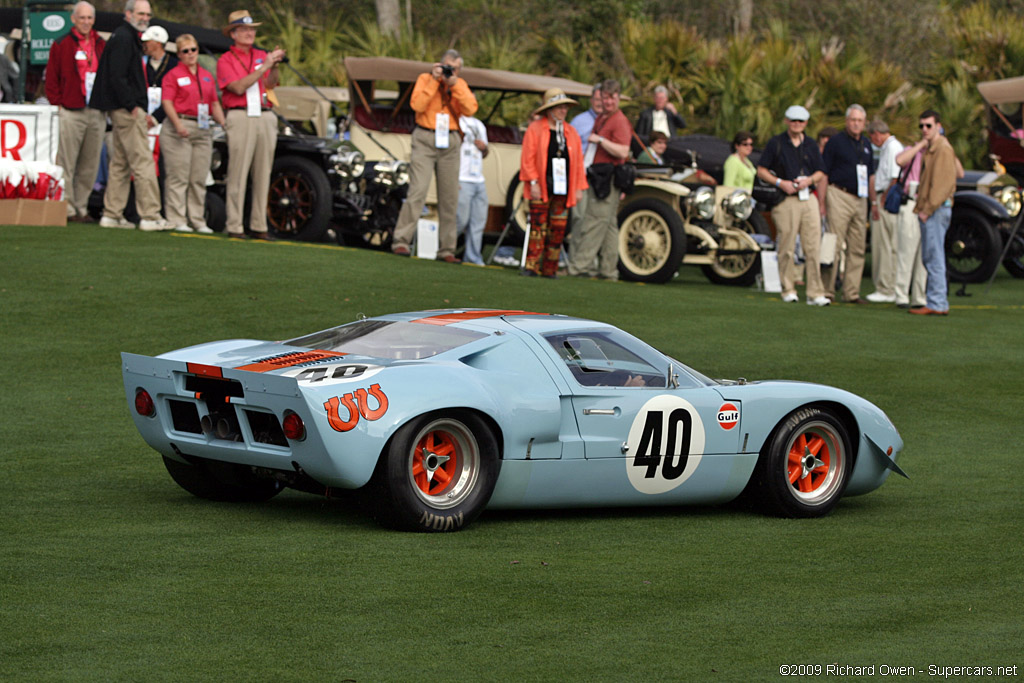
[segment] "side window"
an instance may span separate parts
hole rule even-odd
[[[551,335],[546,338],[578,383],[585,386],[658,387],[666,387],[666,375],[633,352],[602,334],[586,332]]]

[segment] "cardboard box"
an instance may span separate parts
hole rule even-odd
[[[5,199],[0,201],[0,225],[62,226],[67,226],[67,204],[65,200],[58,201],[21,199]]]

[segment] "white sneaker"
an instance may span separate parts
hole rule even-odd
[[[519,266],[519,260],[514,257],[508,256],[497,256],[493,258],[493,263],[504,266],[509,267],[515,267]]]
[[[174,231],[185,233],[191,233],[195,232],[193,228],[185,224],[181,224],[174,227]]]
[[[215,232],[205,224],[201,224],[194,226],[195,232],[202,234],[212,234]]]
[[[139,222],[139,230],[144,231],[161,231],[172,230],[175,228],[163,218],[153,220],[148,220],[144,219]]]
[[[896,299],[895,295],[888,295],[875,291],[865,297],[866,300],[873,303],[893,303]]]
[[[830,305],[830,301],[827,297],[823,296],[812,298],[808,298],[807,303],[808,305],[821,307]]]
[[[135,225],[123,218],[111,218],[106,216],[100,217],[99,225],[106,228],[135,229]]]
[[[795,292],[791,292],[782,295],[782,301],[788,303],[798,302],[799,299],[797,294]]]

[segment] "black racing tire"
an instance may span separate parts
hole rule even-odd
[[[754,284],[757,276],[761,271],[761,264],[760,251],[749,254],[736,254],[716,255],[713,264],[702,266],[702,271],[711,282],[718,284],[749,287]],[[768,225],[760,213],[753,211],[747,220],[737,224],[738,228],[751,235],[755,234],[770,235]],[[726,242],[722,246],[729,248],[733,246]]]
[[[492,430],[482,418],[468,411],[443,411],[421,415],[402,426],[389,441],[382,455],[383,461],[376,474],[380,495],[378,499],[377,519],[386,526],[406,531],[433,532],[457,531],[464,528],[480,514],[490,499],[500,470],[499,446]]]
[[[672,207],[662,201],[650,198],[641,198],[627,204],[618,212],[619,238],[619,261],[618,266],[620,277],[625,280],[652,283],[664,283],[670,281],[678,271],[685,255],[687,238],[683,219]]]
[[[223,232],[226,225],[226,207],[224,199],[220,195],[207,190],[204,208],[204,218],[207,226],[216,232]]]
[[[981,212],[972,208],[953,208],[951,222],[945,238],[946,269],[949,280],[956,282],[973,283],[986,282],[992,275],[998,266],[1002,248],[1002,241],[998,232],[991,219]]]
[[[320,241],[325,234],[332,216],[333,200],[329,181],[323,169],[309,159],[296,156],[289,156],[275,160],[272,168],[267,211],[268,226],[276,237],[305,241]]]
[[[163,455],[164,465],[172,478],[181,488],[198,497],[221,502],[263,502],[275,496],[283,490],[284,485],[276,480],[257,477],[248,466],[209,460],[197,460],[193,463],[187,464]]]
[[[804,407],[790,413],[776,428],[763,447],[750,482],[744,494],[767,513],[782,517],[805,518],[820,517],[828,514],[840,500],[848,482],[853,463],[850,439],[843,423],[834,413],[825,408]]]
[[[1007,271],[1015,278],[1024,278],[1024,233],[1019,230],[1015,235],[1003,261],[1003,264]],[[1004,240],[1009,238],[1009,231],[1004,235]]]

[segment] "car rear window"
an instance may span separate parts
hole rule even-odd
[[[436,326],[397,321],[364,320],[286,341],[286,344],[308,348],[381,358],[401,360],[428,358],[445,352],[486,336],[482,333],[449,326]]]

